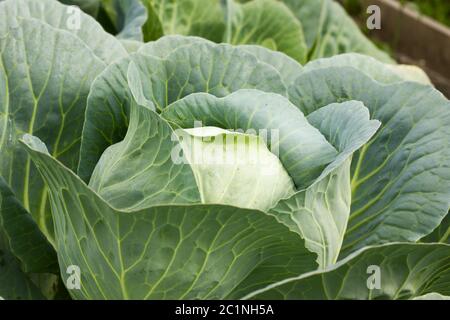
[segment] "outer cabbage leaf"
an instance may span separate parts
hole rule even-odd
[[[450,246],[442,244],[426,244],[396,243],[378,246],[368,247],[351,255],[344,260],[324,271],[316,271],[285,280],[249,295],[245,298],[260,299],[328,299],[332,300],[339,299],[412,299],[432,292],[448,296],[450,292]],[[380,284],[374,277],[379,277]]]
[[[149,0],[144,0],[143,3],[147,11],[148,16],[147,21],[143,26],[142,30],[143,32],[144,42],[148,42],[151,41],[156,40],[164,35],[164,31],[162,23],[159,19],[158,13],[153,6],[152,2]]]
[[[102,7],[114,28],[114,32],[117,38],[124,40],[147,41],[155,40],[163,35],[162,25],[152,5],[151,0],[102,0]]]
[[[5,182],[0,176],[0,236],[3,240],[3,249],[9,251],[17,260],[20,264],[22,270],[27,273],[58,273],[58,269],[56,257],[56,253],[53,248],[41,232],[29,214],[21,205],[13,193]]]
[[[56,253],[51,245],[40,231],[38,227],[28,212],[20,204],[13,193],[3,179],[0,176],[0,297],[7,299],[39,299],[48,298],[53,299],[58,293],[60,281],[56,275],[60,272],[57,263]]]
[[[140,41],[144,40],[143,34],[141,30],[146,22],[148,18],[148,14],[145,6],[140,1],[136,0],[115,0],[114,4],[116,8],[117,15],[116,18],[116,24],[118,28],[119,32],[116,37],[120,39],[130,39]]]
[[[255,45],[240,45],[239,47],[254,55],[257,59],[270,65],[276,69],[280,74],[285,84],[289,85],[301,74],[302,70],[302,66],[296,61],[287,55],[281,52],[271,50],[264,47],[259,46]]]
[[[369,110],[371,117],[382,122],[382,126],[374,138],[361,149],[354,158],[352,164],[352,208],[341,256],[345,256],[354,251],[365,246],[395,241],[416,241],[433,231],[447,213],[450,194],[450,108],[449,101],[432,87],[410,82],[395,83],[390,85],[383,85],[351,67],[332,67],[304,72],[289,89],[290,98],[304,113],[308,114],[330,103],[349,100],[361,100]]]
[[[77,42],[81,41],[92,50],[95,55],[104,62],[108,64],[120,58],[127,56],[127,53],[121,44],[111,35],[105,32],[99,23],[95,21],[92,17],[82,12],[74,12],[71,7],[59,3],[53,0],[6,0],[0,4],[0,36],[9,32],[10,28],[17,27],[18,20],[25,18],[33,18],[42,21],[59,30],[63,30],[71,33],[78,38]],[[37,46],[32,49],[41,48],[41,46]],[[76,20],[79,19],[79,26]],[[31,47],[26,50],[31,51]]]
[[[195,43],[202,44],[200,43],[213,45],[213,42],[203,38],[192,36],[168,35],[161,38],[155,41],[149,42],[145,44],[139,49],[138,53],[152,56],[157,57],[162,59],[166,59],[172,52],[179,48],[184,46],[188,46]]]
[[[75,175],[47,153],[42,143],[37,138],[26,135],[23,140],[28,151],[40,169],[52,192],[52,205],[55,221],[61,270],[72,264],[81,266],[82,288],[70,292],[76,298],[121,299],[175,299],[240,298],[236,293],[245,294],[296,273],[303,273],[316,267],[315,255],[305,249],[303,240],[269,215],[259,211],[216,205],[160,206],[133,212],[123,212],[113,209]]]
[[[308,60],[313,60],[318,58],[327,57],[348,52],[355,52],[369,55],[374,57],[381,61],[388,62],[392,62],[388,55],[378,48],[368,39],[362,34],[358,27],[338,2],[331,0],[281,0],[287,5],[302,24],[306,40],[309,50]]]
[[[418,67],[405,65],[396,65],[383,63],[370,56],[354,53],[347,53],[334,56],[330,58],[317,59],[310,62],[304,67],[304,72],[322,68],[337,67],[352,67],[364,73],[379,82],[388,84],[405,81],[414,81],[425,84],[431,84],[430,80],[424,71]]]
[[[270,65],[278,71],[285,85],[291,84],[302,72],[302,65],[287,55],[281,52],[275,51],[256,45],[239,45],[238,48],[242,50],[242,49],[256,57],[259,61]],[[185,37],[185,36],[172,35],[163,37],[156,41],[147,43],[140,48],[138,52],[142,54],[149,55],[161,58],[165,58],[172,52],[182,46],[189,45],[193,43],[207,43],[212,44],[212,42],[202,38],[190,36]]]
[[[347,225],[350,211],[351,196],[350,179],[350,166],[352,155],[366,143],[367,143],[381,125],[377,120],[370,120],[368,109],[359,102],[351,101],[339,104],[331,104],[319,109],[308,116],[308,121],[322,132],[329,142],[333,144],[338,151],[337,157],[323,171],[312,185],[287,199],[281,200],[270,212],[294,231],[299,233],[305,239],[307,248],[318,254],[319,267],[323,268],[335,263],[339,255]]]
[[[5,92],[0,115],[0,147],[2,151],[0,158],[0,173],[25,209],[30,211],[41,229],[48,238],[52,239],[52,224],[47,199],[47,189],[37,174],[36,169],[27,155],[17,144],[18,137],[27,132],[36,134],[46,141],[53,155],[73,169],[77,166],[80,142],[81,130],[84,120],[84,109],[91,81],[105,68],[105,64],[79,38],[65,31],[57,30],[45,23],[32,19],[25,19],[8,32],[7,36],[0,39],[0,52],[2,59],[0,66],[1,72],[7,76],[2,79],[6,82]],[[85,61],[82,65],[78,61]],[[60,54],[62,49],[65,54]]]
[[[229,7],[227,22],[229,26],[223,40],[232,44],[249,44],[260,45],[272,50],[282,52],[288,55],[301,63],[305,63],[307,58],[307,46],[304,38],[302,26],[300,22],[290,10],[281,2],[270,0],[258,0],[242,4],[232,3],[232,1],[227,2]]]
[[[110,147],[104,152],[97,165],[90,181],[89,186],[114,207],[120,209],[134,210],[162,204],[177,204],[200,203],[200,197],[195,178],[188,163],[175,163],[172,156],[173,149],[179,144],[169,124],[151,110],[134,104],[131,108],[131,115],[129,128],[124,140]]]
[[[217,42],[222,42],[225,26],[225,17],[219,0],[143,0],[151,3],[154,11],[157,15],[161,24],[164,35],[172,35],[176,34],[183,35],[193,35],[205,38]]]

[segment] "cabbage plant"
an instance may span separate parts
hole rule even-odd
[[[129,50],[134,51],[142,41],[146,42],[156,40],[165,35],[199,36],[215,42],[225,42],[237,45],[242,44],[255,44],[287,54],[302,64],[310,60],[350,52],[366,54],[385,62],[393,62],[391,58],[367,39],[337,1],[331,0],[60,0],[62,3],[79,6],[87,13],[95,18],[111,33],[115,34]]]
[[[450,103],[418,69],[387,64],[365,55],[349,53],[311,61],[304,65],[286,54],[253,44],[218,44],[196,36],[168,35],[139,46],[130,54],[119,39],[107,33],[93,18],[81,13],[82,29],[72,29],[67,23],[67,7],[54,1],[8,0],[0,3],[0,262],[0,296],[9,299],[67,298],[64,285],[73,299],[425,299],[450,296],[450,251],[447,213],[450,205]],[[79,270],[79,286],[73,283],[73,270]]]

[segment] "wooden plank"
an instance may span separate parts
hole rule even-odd
[[[378,5],[381,10],[381,30],[376,30],[370,31],[370,36],[388,43],[397,54],[398,61],[402,63],[417,64],[427,72],[437,88],[450,98],[450,29],[426,16],[402,5],[398,1],[392,0],[360,0],[365,13],[367,7],[371,5]],[[365,21],[361,21],[361,25],[365,27]],[[367,19],[368,14],[362,16]]]

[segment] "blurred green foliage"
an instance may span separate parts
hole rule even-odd
[[[431,17],[436,20],[450,27],[450,0],[399,0],[403,3],[407,5],[411,5],[419,11],[424,14]]]
[[[450,26],[450,0],[396,0],[403,4],[432,18],[435,20],[448,26]],[[342,0],[343,3],[346,9],[351,15],[356,16],[360,15],[365,13],[362,7],[360,0]]]

